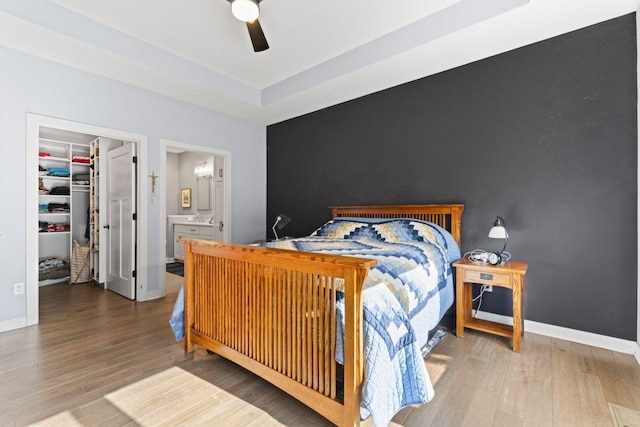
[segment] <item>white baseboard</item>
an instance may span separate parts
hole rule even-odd
[[[165,292],[160,290],[155,290],[157,291],[151,291],[147,293],[147,298],[143,301],[148,301],[165,297],[166,296]]]
[[[535,321],[525,320],[524,327],[525,331],[556,338],[619,352],[634,355],[639,364],[640,362],[640,346],[638,342],[616,338],[578,330],[536,322]],[[480,311],[476,316],[476,318],[504,324],[513,325],[512,317],[500,315],[488,312]]]
[[[21,317],[19,318],[11,319],[0,321],[0,332],[3,332],[12,330],[22,328],[27,326],[27,317]]]

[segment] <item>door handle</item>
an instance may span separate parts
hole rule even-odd
[[[220,221],[219,224],[218,229],[219,227],[219,231],[223,231],[223,226],[224,226],[222,221]]]
[[[104,225],[103,228],[106,229],[110,229],[110,225]]]

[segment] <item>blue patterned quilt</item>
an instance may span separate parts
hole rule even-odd
[[[378,222],[369,222],[353,219],[334,219],[316,230],[310,237],[270,242],[265,245],[272,247],[376,259],[378,264],[371,268],[364,283],[363,303],[365,372],[362,389],[361,417],[364,419],[371,415],[376,426],[386,426],[397,412],[405,406],[426,403],[433,397],[434,391],[421,355],[420,346],[411,322],[413,317],[425,310],[438,310],[429,315],[439,320],[451,303],[446,307],[428,303],[446,287],[453,287],[451,263],[459,258],[460,252],[455,242],[446,231],[430,223],[412,220],[386,220]],[[342,297],[337,302],[338,322],[336,360],[343,364],[344,309]]]
[[[434,224],[415,220],[380,220],[344,219],[340,218],[328,222],[308,237],[270,242],[265,246],[376,259],[378,264],[371,268],[364,283],[363,303],[365,372],[362,389],[361,418],[372,416],[376,426],[387,426],[393,416],[405,406],[425,403],[432,399],[434,391],[421,355],[420,344],[411,321],[417,316],[440,319],[452,303],[452,297],[437,299],[443,294],[452,295],[453,286],[451,264],[460,257],[460,250],[450,234]],[[344,308],[344,297],[339,293],[337,303],[338,325],[336,349],[336,360],[343,364]],[[182,337],[182,303],[178,297],[171,321],[177,340]]]

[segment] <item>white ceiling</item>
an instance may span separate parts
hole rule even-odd
[[[254,54],[245,25],[232,17],[228,0],[0,0],[0,45],[21,51],[257,123],[271,124],[529,44],[612,18],[636,11],[640,0],[289,0],[262,0],[260,21],[271,48],[264,52]]]

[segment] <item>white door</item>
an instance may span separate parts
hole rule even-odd
[[[214,182],[214,222],[213,220],[214,228],[214,240],[219,241],[224,241],[224,232],[223,234],[224,226],[224,183],[220,181],[221,182]]]
[[[136,230],[134,216],[136,212],[135,183],[136,172],[134,158],[134,144],[125,142],[124,146],[108,151],[108,183],[107,187],[108,223],[105,227],[108,233],[108,252],[109,256],[106,281],[106,288],[132,300],[136,298],[135,273],[135,236]]]
[[[225,199],[224,188],[224,182],[225,178],[224,169],[224,157],[219,156],[215,156],[214,161],[215,166],[213,192],[214,198],[213,215],[214,221],[211,222],[214,224],[214,240],[219,241],[224,241],[224,225],[225,217],[224,219],[225,208],[224,203]]]

